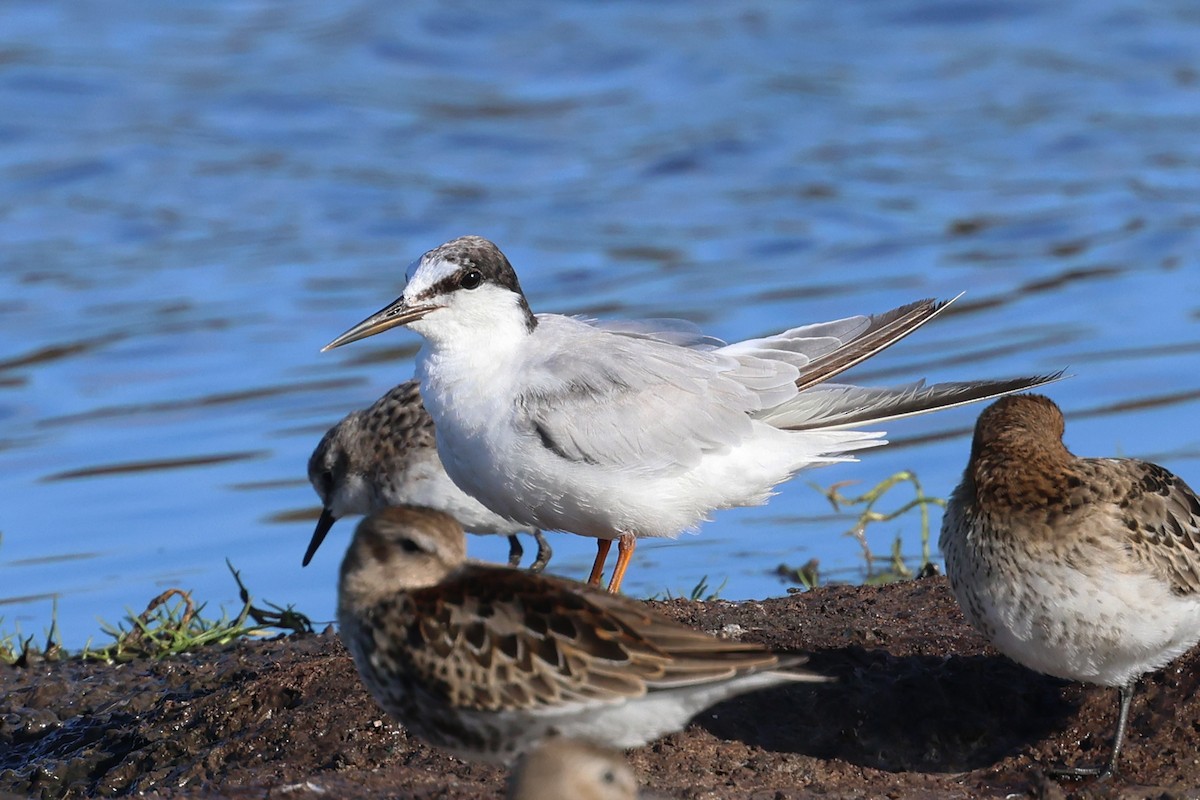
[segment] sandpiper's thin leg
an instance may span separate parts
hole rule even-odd
[[[529,568],[532,572],[538,573],[543,571],[552,556],[553,552],[542,531],[536,529],[533,534],[538,546],[537,556]]]
[[[510,547],[508,562],[509,566],[514,567],[519,567],[524,551],[517,535],[514,534],[507,537]]]
[[[1111,755],[1106,765],[1093,767],[1075,767],[1057,766],[1047,770],[1051,775],[1066,777],[1097,777],[1102,780],[1112,777],[1117,771],[1117,762],[1121,748],[1124,742],[1130,706],[1136,683],[1132,682],[1124,686],[1119,687],[1119,710],[1117,724]]]

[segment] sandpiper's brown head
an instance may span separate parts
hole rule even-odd
[[[981,490],[987,487],[998,490],[1002,497],[1044,495],[1055,490],[1056,479],[1064,476],[1075,459],[1062,441],[1065,425],[1063,414],[1056,404],[1045,396],[1034,394],[1021,394],[1002,397],[982,412],[976,423],[970,458],[963,481]],[[984,491],[984,497],[994,492]]]
[[[455,518],[445,513],[425,508],[399,506],[386,508],[365,517],[359,524],[341,566],[339,585],[339,602],[363,606],[400,591],[408,591],[435,585],[466,561],[465,532]]]
[[[991,404],[979,416],[971,445],[971,464],[1003,458],[1010,462],[1014,458],[1071,458],[1070,453],[1062,442],[1062,435],[1066,425],[1063,420],[1062,412],[1049,397],[1041,395],[1008,395]]]
[[[1057,444],[1061,445],[1065,427],[1064,417],[1058,406],[1046,396],[1035,394],[1013,394],[997,400],[982,412],[975,427],[973,446],[973,456],[984,448],[998,446],[1020,446],[1044,448]]]
[[[636,775],[619,751],[585,742],[557,737],[547,740],[520,760],[510,777],[506,796],[508,800],[545,800],[549,798],[570,798],[574,800],[635,800],[638,796],[638,785]]]

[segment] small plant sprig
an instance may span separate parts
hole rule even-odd
[[[720,599],[720,594],[728,582],[728,577],[724,580],[714,589],[710,589],[707,575],[703,575],[690,591],[686,592],[673,593],[669,588],[662,593],[657,593],[647,598],[651,600],[665,599],[670,600],[685,597],[692,601],[701,601],[706,602]]]
[[[0,636],[0,662],[25,666],[35,660],[59,660],[69,657],[77,657],[86,661],[123,662],[138,658],[162,658],[212,644],[224,644],[244,637],[261,636],[280,631],[295,633],[314,630],[310,619],[290,606],[282,608],[268,602],[266,610],[255,605],[238,572],[227,559],[227,565],[238,586],[243,608],[232,618],[222,610],[219,618],[206,618],[203,614],[205,604],[196,605],[190,592],[176,588],[168,589],[151,600],[144,611],[136,615],[129,610],[124,621],[114,626],[101,620],[101,631],[114,641],[96,648],[89,639],[81,651],[72,656],[61,647],[57,627],[57,603],[44,647],[40,648],[33,644],[33,636],[22,638],[19,632]]]
[[[212,644],[225,644],[240,638],[266,635],[271,629],[282,629],[292,632],[311,632],[313,628],[310,619],[290,606],[284,609],[267,602],[270,611],[253,606],[252,598],[241,579],[240,574],[227,559],[226,563],[239,588],[239,596],[243,605],[237,616],[230,618],[223,610],[219,619],[207,619],[201,615],[205,605],[195,606],[190,593],[176,588],[170,589],[151,600],[145,611],[135,617],[130,613],[126,619],[127,626],[102,623],[102,630],[114,640],[102,648],[92,648],[89,642],[79,656],[84,659],[117,662],[147,657],[161,658]],[[167,605],[172,598],[179,598],[174,604]]]
[[[904,470],[888,477],[863,494],[849,497],[841,490],[855,482],[845,481],[833,484],[827,488],[814,484],[810,484],[829,501],[835,512],[841,512],[858,506],[862,507],[853,525],[845,534],[856,539],[861,548],[865,564],[865,584],[876,584],[908,579],[935,569],[932,563],[929,505],[945,508],[947,501],[943,498],[927,495],[915,472]],[[902,552],[902,538],[898,533],[894,540],[889,554],[883,557],[872,550],[866,535],[867,528],[872,524],[894,520],[914,509],[920,509],[921,561],[916,570],[909,567]],[[781,565],[776,572],[808,588],[814,588],[819,582],[818,566],[815,560],[811,560],[799,569]],[[876,506],[888,492],[903,483],[911,484],[914,494],[913,498],[892,511],[884,512],[876,510]],[[886,561],[886,568],[877,571],[876,564],[881,561]]]

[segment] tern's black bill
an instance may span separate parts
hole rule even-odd
[[[402,296],[384,308],[355,325],[322,348],[322,352],[369,337],[394,327],[404,325],[421,318],[439,307],[432,305],[407,306]]]

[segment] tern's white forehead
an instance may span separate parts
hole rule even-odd
[[[441,293],[441,289],[435,290],[435,287],[447,287],[449,278],[462,270],[464,265],[457,260],[446,258],[440,251],[442,247],[428,252],[419,259],[411,264],[406,272],[407,281],[403,294],[405,300],[410,302],[431,296],[431,290]]]
[[[406,303],[414,305],[447,295],[462,288],[471,291],[484,285],[510,292],[520,298],[520,305],[531,320],[516,274],[508,260],[495,244],[479,236],[465,236],[453,240],[425,253],[417,263],[408,269],[408,282],[402,295]],[[476,273],[470,285],[463,287],[462,276],[472,272]]]

